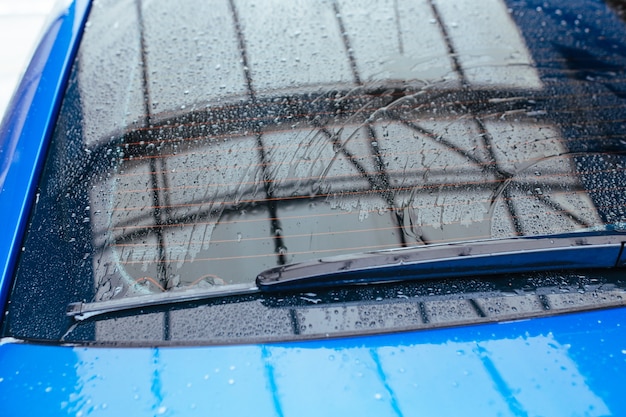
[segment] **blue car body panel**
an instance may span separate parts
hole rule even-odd
[[[147,348],[55,346],[5,338],[0,341],[0,414],[4,416],[32,415],[115,416],[272,415],[276,416],[339,415],[381,416],[444,415],[562,416],[583,415],[626,415],[626,382],[626,308],[602,310],[514,322],[372,336],[258,345]],[[46,146],[89,7],[88,1],[78,0],[50,26],[16,94],[0,132],[0,216],[3,226],[0,235],[0,303],[4,306]]]
[[[601,416],[626,414],[624,374],[626,370],[626,309],[612,309],[525,321],[375,336],[274,344],[201,347],[135,348],[64,347],[22,344],[5,339],[0,348],[0,401],[5,415],[63,415],[82,416],[155,415],[174,416],[219,415],[317,416],[322,415],[397,416],[448,416],[471,415],[534,416]]]
[[[58,17],[51,22],[36,51],[8,108],[0,128],[0,216],[2,227],[0,237],[0,306],[5,304],[12,274],[22,238],[48,142],[52,132],[73,59],[76,52],[89,7],[89,1],[80,0],[73,3]]]

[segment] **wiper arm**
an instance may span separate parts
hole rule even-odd
[[[67,315],[79,321],[100,315],[141,308],[154,307],[209,299],[227,296],[246,295],[260,292],[257,288],[248,284],[243,285],[230,285],[225,288],[214,288],[203,290],[193,289],[161,293],[109,300],[105,301],[89,302],[73,302],[68,305],[66,311]]]
[[[80,321],[96,316],[140,308],[155,307],[229,296],[249,295],[264,291],[300,290],[332,286],[416,279],[450,278],[508,273],[590,268],[609,268],[626,266],[626,255],[623,250],[626,234],[617,232],[607,233],[592,232],[542,237],[528,237],[468,242],[440,245],[424,246],[333,257],[273,268],[260,273],[256,280],[257,287],[246,284],[202,290],[194,289],[94,302],[75,302],[68,305],[66,314]]]
[[[258,275],[256,282],[261,291],[298,290],[334,286],[403,280],[447,278],[543,271],[621,267],[626,265],[626,257],[623,250],[626,234],[617,232],[579,232],[567,234],[535,237],[525,237],[466,242],[388,250],[345,256],[332,257],[311,261],[271,268]]]

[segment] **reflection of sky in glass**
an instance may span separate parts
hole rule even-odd
[[[543,88],[526,45],[502,1],[492,0],[477,14],[471,1],[444,3],[396,1],[360,3],[351,0],[285,3],[238,0],[198,6],[165,4],[155,1],[112,5],[108,13],[129,9],[114,24],[120,37],[102,39],[110,24],[94,15],[84,40],[105,47],[104,59],[95,47],[81,49],[79,79],[93,89],[81,92],[86,143],[99,143],[112,132],[127,130],[121,146],[112,146],[114,174],[99,179],[90,192],[94,228],[96,300],[185,286],[251,283],[259,272],[275,266],[327,256],[434,243],[502,237],[559,233],[602,224],[592,200],[578,180],[580,175],[558,126],[549,118],[536,118],[544,113],[543,100],[532,96]],[[120,72],[112,93],[102,77],[92,77],[112,61]],[[390,92],[370,93],[372,88],[390,89],[400,81],[402,97]],[[168,33],[162,31],[163,16],[171,14]],[[113,98],[119,105],[101,107]]]
[[[471,120],[445,120],[420,123],[420,128],[444,138],[445,144],[400,122],[386,121],[368,124],[375,135],[377,153],[373,152],[365,126],[342,124],[338,137],[345,142],[341,152],[336,152],[329,138],[313,128],[289,133],[268,130],[264,135],[265,160],[258,156],[259,147],[253,137],[236,137],[224,142],[201,138],[201,145],[162,146],[165,154],[157,163],[153,157],[126,158],[117,173],[91,189],[97,247],[105,247],[101,258],[95,258],[97,281],[105,283],[114,270],[124,275],[123,280],[102,286],[97,298],[109,298],[114,287],[126,287],[147,276],[163,284],[165,274],[185,286],[210,273],[228,283],[251,282],[258,272],[276,265],[278,238],[287,264],[317,257],[423,244],[497,237],[559,233],[601,224],[593,202],[578,182],[579,169],[565,151],[557,130],[547,125],[489,121],[485,126],[498,140],[492,151],[501,162],[491,165],[477,136],[462,134],[473,130]],[[274,201],[274,212],[265,205],[267,201]],[[262,187],[270,182],[271,197]],[[377,157],[385,163],[382,170]]]
[[[410,80],[428,84],[444,81],[458,83],[463,76],[471,86],[486,85],[514,88],[538,89],[541,83],[524,42],[501,0],[489,0],[478,13],[472,0],[444,2],[433,8],[429,1],[358,1],[348,0],[313,2],[305,1],[290,2],[242,0],[224,1],[192,2],[145,1],[142,10],[145,51],[141,51],[135,6],[126,1],[106,4],[107,8],[125,10],[116,15],[113,29],[118,36],[111,36],[111,22],[93,19],[86,33],[86,40],[100,47],[81,50],[85,74],[106,73],[108,65],[122,59],[135,64],[116,73],[113,90],[109,78],[88,81],[99,85],[83,97],[87,116],[94,121],[86,132],[89,142],[141,119],[140,59],[145,58],[150,69],[147,78],[152,113],[162,116],[247,96],[250,86],[262,96],[274,96],[277,91],[317,91],[334,86],[397,80]],[[243,62],[238,49],[240,41],[244,41],[247,61]],[[449,47],[454,47],[455,62],[451,59]],[[238,34],[233,19],[237,21],[242,38]],[[117,106],[104,106],[108,102],[115,102]],[[450,45],[446,44],[445,36],[449,37]]]

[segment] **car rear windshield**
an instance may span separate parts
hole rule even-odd
[[[309,0],[119,1],[94,1],[54,131],[17,272],[11,312],[37,310],[40,315],[63,318],[66,304],[75,301],[94,302],[183,289],[252,286],[259,272],[272,267],[334,255],[471,240],[542,235],[604,228],[625,222],[624,199],[626,152],[626,32],[620,16],[600,1],[426,0]]]

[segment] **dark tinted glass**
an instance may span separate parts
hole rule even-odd
[[[560,233],[621,224],[624,220],[624,157],[626,37],[622,21],[605,4],[594,1],[354,1],[138,1],[96,1],[76,60],[31,220],[12,298],[12,313],[25,314],[34,309],[53,322],[63,322],[65,306],[72,301],[98,301],[185,289],[253,285],[256,274],[269,267],[332,255],[469,240]],[[58,334],[64,323],[39,329],[41,337]]]

